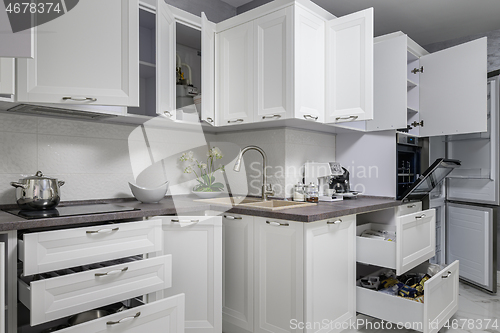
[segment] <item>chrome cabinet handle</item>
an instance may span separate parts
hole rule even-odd
[[[343,222],[342,219],[337,219],[339,220],[331,221],[327,221],[327,224],[339,224]]]
[[[126,267],[120,270],[116,270],[110,271],[106,273],[95,273],[96,278],[97,277],[108,276],[120,274],[120,273],[125,272],[128,270],[128,267]]]
[[[273,114],[275,115],[268,115],[262,116],[262,119],[270,119],[277,118],[281,118],[281,115],[277,114]]]
[[[229,120],[226,122],[231,123],[235,123],[242,122],[245,120],[243,119],[232,119],[234,120]]]
[[[310,120],[314,121],[318,120],[318,116],[307,115],[303,115],[303,116],[306,120]]]
[[[414,204],[410,205],[408,205],[407,208],[413,208],[417,206]]]
[[[423,215],[415,216],[415,219],[421,219],[427,216],[425,214],[421,214]]]
[[[266,221],[267,224],[274,226],[289,226],[289,223],[283,223],[272,221]]]
[[[450,272],[449,270],[446,275],[444,275],[440,276],[444,279],[449,278],[452,274],[451,270]]]
[[[111,229],[111,228],[96,230],[92,230],[86,231],[87,234],[91,234],[106,233],[117,231],[119,230],[119,227],[118,227]]]
[[[208,122],[213,123],[213,119],[211,117],[207,117],[206,120]]]
[[[197,223],[200,221],[198,220],[185,220],[175,219],[171,219],[171,222],[179,223],[182,222]]]
[[[240,220],[243,218],[239,216],[224,215],[224,219],[225,218],[232,220]]]
[[[121,319],[117,321],[109,321],[105,324],[109,325],[113,325],[123,323],[134,319],[139,317],[141,314],[141,312],[137,312],[134,316],[126,317]]]
[[[352,116],[338,117],[334,118],[337,120],[335,121],[344,120],[354,120],[358,118],[358,116],[356,115],[350,115]]]
[[[171,112],[169,111],[164,111],[164,113],[163,111],[164,115],[168,117],[172,117],[173,116]]]
[[[65,101],[67,100],[78,101],[82,102],[85,101],[96,102],[97,100],[97,98],[87,97],[78,97],[66,96],[61,99]]]

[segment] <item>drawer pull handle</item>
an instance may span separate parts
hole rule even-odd
[[[451,270],[450,272],[449,270],[446,275],[442,275],[442,278],[445,279],[451,276],[452,274]]]
[[[425,214],[421,214],[423,215],[415,216],[415,219],[421,219],[426,217],[426,215]]]
[[[408,205],[407,208],[413,208],[417,206],[414,204],[410,205]]]
[[[198,220],[184,220],[176,219],[172,219],[171,222],[179,223],[182,222],[194,223],[198,223],[200,221]]]
[[[327,224],[333,224],[333,225],[342,223],[343,221],[340,219],[333,221],[328,221]]]
[[[233,120],[228,120],[227,123],[233,123],[244,122],[244,119],[231,119]]]
[[[128,267],[126,267],[120,270],[116,270],[110,271],[106,273],[95,273],[95,276],[98,277],[107,276],[116,275],[127,271],[128,269]]]
[[[306,120],[310,120],[314,121],[318,120],[318,116],[307,115],[303,115],[303,116]]]
[[[343,120],[355,120],[359,117],[356,115],[352,115],[350,116],[340,117],[336,117],[336,121]]]
[[[92,230],[86,231],[87,234],[95,234],[104,233],[108,233],[116,231],[120,230],[119,229],[119,227],[117,227],[112,229],[108,228],[109,229]]]
[[[67,96],[62,98],[62,100],[66,101],[67,100],[77,101],[82,102],[86,101],[95,102],[97,101],[97,98],[87,97],[78,97]]]
[[[225,218],[232,220],[240,220],[243,218],[239,216],[224,215],[224,219]]]
[[[121,319],[117,321],[109,321],[105,324],[109,325],[113,325],[122,323],[127,322],[134,319],[139,317],[141,314],[141,312],[137,312],[134,316],[126,317]]]
[[[262,119],[270,119],[277,118],[281,118],[281,115],[277,114],[273,114],[275,115],[268,115],[262,116]]]
[[[289,226],[289,223],[283,223],[272,221],[266,221],[267,224],[274,226]]]

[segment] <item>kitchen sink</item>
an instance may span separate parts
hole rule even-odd
[[[258,208],[268,210],[279,210],[291,208],[297,208],[301,207],[314,206],[318,204],[314,203],[304,202],[299,202],[280,200],[273,200],[263,201],[257,198],[237,197],[230,198],[225,197],[225,198],[202,199],[195,201],[200,201],[208,203],[231,206],[241,207]]]

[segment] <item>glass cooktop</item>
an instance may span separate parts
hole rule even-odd
[[[35,219],[59,217],[64,217],[80,215],[85,215],[105,213],[116,212],[121,212],[139,210],[141,210],[136,208],[121,206],[113,204],[94,204],[90,205],[83,205],[63,206],[59,206],[55,209],[50,210],[32,211],[28,210],[12,209],[2,209],[6,212],[26,219]]]

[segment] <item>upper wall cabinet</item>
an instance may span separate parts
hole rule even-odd
[[[371,9],[338,18],[311,2],[303,0],[281,0],[272,2],[217,24],[216,104],[219,116],[218,126],[252,122],[263,122],[291,118],[323,123],[332,123],[373,118],[373,10]]]
[[[11,27],[6,8],[3,6],[9,2],[3,1],[0,4],[0,57],[11,58],[33,58],[34,56],[33,37],[34,39],[33,29],[29,29],[20,31],[14,33]],[[12,3],[10,9],[14,10]],[[31,1],[24,1],[25,3]]]
[[[139,106],[138,25],[138,1],[109,0],[105,2],[97,0],[82,1],[70,11],[54,20],[34,28],[34,59],[18,59],[18,70],[17,74],[18,88],[17,100],[21,102],[40,103],[133,106]]]
[[[14,72],[15,64],[14,59],[8,58],[0,58],[0,97],[9,97],[14,94],[15,90],[14,84],[15,80]]]
[[[326,71],[327,75],[325,123],[335,123],[347,121],[373,119],[373,7],[366,10],[354,13],[337,19],[331,20],[327,23],[327,52]]]

